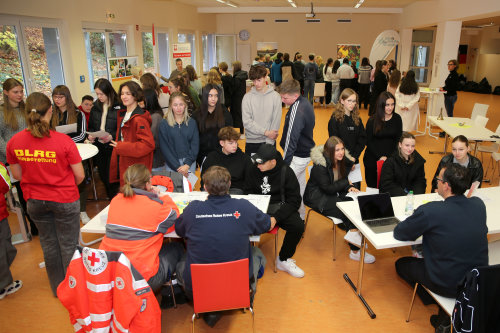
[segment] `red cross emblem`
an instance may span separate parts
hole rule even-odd
[[[92,252],[92,256],[89,256],[88,259],[91,263],[91,267],[92,266],[96,265],[94,264],[100,262],[100,259],[96,257],[94,252]]]
[[[234,214],[233,212],[233,215],[236,219],[240,219],[238,218],[242,215],[237,211],[236,210]]]

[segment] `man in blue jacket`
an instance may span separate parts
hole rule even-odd
[[[313,106],[308,102],[306,98],[300,95],[300,84],[295,80],[286,80],[279,88],[279,92],[283,103],[290,107],[286,115],[280,145],[283,149],[284,153],[284,162],[290,166],[294,172],[300,185],[300,194],[302,198],[306,184],[305,171],[307,166],[310,162],[310,151],[315,145],[313,138],[313,132],[315,124],[315,116]],[[302,202],[299,212],[302,219],[304,219],[305,213],[305,208]]]
[[[404,257],[397,260],[395,265],[398,275],[413,287],[417,283],[422,284],[435,293],[447,297],[456,297],[457,287],[467,272],[478,266],[488,265],[488,249],[486,217],[486,209],[482,200],[477,197],[468,198],[464,196],[470,177],[467,169],[457,164],[447,164],[440,172],[437,178],[437,192],[445,200],[431,202],[421,206],[409,217],[394,228],[394,238],[403,241],[412,241],[422,236],[424,258]],[[424,304],[434,303],[433,299],[427,294],[423,288],[416,290]],[[445,317],[440,309],[440,316],[431,317],[431,324],[438,326]]]

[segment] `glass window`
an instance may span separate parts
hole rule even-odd
[[[144,72],[148,72],[153,73],[155,72],[155,61],[154,57],[153,38],[152,32],[143,32],[142,35],[142,46],[143,56],[144,68]]]
[[[124,33],[109,33],[110,51],[110,57],[120,57],[127,56],[126,34]]]
[[[0,82],[4,82],[7,78],[14,78],[23,83],[23,73],[21,59],[19,52],[19,43],[15,25],[0,25]],[[3,102],[3,94],[0,94],[0,102]]]
[[[216,62],[217,64],[221,62],[226,62],[230,68],[232,63],[237,60],[236,57],[236,39],[235,35],[215,35],[215,44]]]
[[[167,78],[170,76],[170,57],[171,57],[169,49],[169,39],[167,33],[158,33],[157,36],[158,47],[159,59],[159,73],[163,76]]]
[[[90,76],[89,81],[92,89],[95,82],[100,78],[108,78],[107,61],[106,52],[105,33],[99,32],[86,32],[84,33],[86,48],[87,58],[87,62]]]
[[[217,37],[213,34],[207,34],[202,36],[203,48],[203,70],[204,72],[208,72],[211,68],[218,65],[217,58],[216,60],[215,53],[215,37]],[[228,65],[232,65],[229,62]]]
[[[434,31],[432,30],[413,30],[412,35],[412,40],[413,42],[432,43],[433,41],[433,35]]]
[[[196,66],[196,56],[195,39],[195,35],[193,34],[187,34],[181,33],[179,34],[178,35],[178,43],[189,43],[191,47],[191,63],[195,68]],[[189,64],[183,64],[184,67]]]

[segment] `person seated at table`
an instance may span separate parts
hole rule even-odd
[[[413,287],[417,283],[422,284],[433,292],[446,297],[456,298],[457,287],[467,272],[478,266],[488,265],[488,247],[486,217],[486,207],[482,200],[477,197],[465,198],[464,193],[468,187],[470,175],[467,168],[455,163],[445,164],[441,169],[437,177],[437,193],[445,200],[429,202],[417,208],[414,213],[405,220],[397,225],[394,230],[394,238],[403,241],[413,241],[422,235],[424,258],[404,257],[397,260],[395,264],[396,271],[399,276]],[[436,327],[449,319],[440,308],[439,315],[431,315],[431,323]],[[420,286],[417,292],[425,305],[434,303],[433,298]]]
[[[218,134],[220,144],[222,148],[209,153],[202,166],[201,173],[201,186],[203,189],[203,175],[207,169],[214,165],[225,167],[231,173],[231,183],[230,194],[244,194],[246,175],[253,166],[250,157],[241,151],[241,150],[238,146],[238,141],[241,135],[234,128],[228,126],[221,129]]]
[[[257,151],[251,158],[256,165],[251,169],[247,178],[247,182],[245,192],[248,194],[265,194],[271,196],[267,213],[271,216],[271,220],[286,231],[282,246],[276,261],[276,265],[277,269],[284,271],[295,277],[300,278],[304,277],[304,271],[296,265],[296,261],[292,258],[304,231],[304,222],[301,218],[298,211],[302,201],[299,184],[294,172],[283,160],[282,156],[272,144],[262,144]]]
[[[415,149],[415,139],[414,135],[408,132],[403,132],[398,144],[398,149],[383,164],[381,172],[379,188],[381,193],[388,192],[391,197],[396,196],[405,196],[411,191],[415,194],[424,194],[426,189],[425,168],[424,169],[425,160]]]
[[[169,278],[174,271],[184,252],[182,243],[176,242],[163,243],[165,234],[173,231],[174,222],[179,212],[176,205],[168,195],[158,195],[159,191],[151,185],[151,174],[147,167],[142,164],[135,164],[128,167],[123,176],[124,185],[121,189],[121,192],[112,199],[110,204],[106,226],[106,232],[99,248],[108,251],[122,251],[154,291],[158,290]]]
[[[325,216],[338,218],[342,220],[341,228],[347,231],[345,238],[349,243],[351,250],[349,257],[353,260],[359,261],[360,257],[359,246],[361,246],[361,236],[358,230],[340,210],[336,205],[337,202],[344,201],[348,201],[353,199],[345,196],[350,192],[360,192],[347,177],[353,164],[349,152],[345,149],[343,141],[339,138],[335,136],[331,136],[324,145],[314,147],[311,151],[311,158],[314,164],[311,170],[309,179],[304,194],[304,203],[312,209]],[[371,263],[375,262],[375,257],[365,252],[364,263]]]
[[[273,229],[276,223],[267,215],[261,211],[248,201],[243,199],[234,199],[228,194],[231,184],[231,175],[226,168],[219,166],[211,166],[203,175],[204,188],[209,194],[206,201],[192,201],[184,210],[175,222],[175,230],[177,234],[187,240],[187,250],[185,258],[179,264],[177,268],[177,276],[179,283],[183,286],[187,296],[192,299],[191,264],[220,263],[249,258],[249,279],[255,281],[258,272],[253,272],[254,261],[263,260],[261,251],[251,246],[248,236],[259,235]],[[220,313],[210,313],[203,316],[206,323],[213,327],[220,317]],[[256,286],[254,281],[251,288],[255,291]]]
[[[449,163],[455,163],[461,165],[465,167],[469,170],[470,176],[470,180],[468,184],[469,189],[474,182],[479,182],[479,187],[481,187],[481,183],[483,179],[483,169],[481,161],[477,158],[469,153],[469,143],[467,137],[460,135],[455,137],[452,141],[452,152],[444,156],[441,160],[437,168],[436,172],[432,181],[432,187],[431,191],[435,192],[437,188],[437,182],[436,178],[439,174],[442,167]]]

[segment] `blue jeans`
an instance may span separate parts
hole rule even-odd
[[[67,266],[68,266],[76,249],[79,240],[80,224],[80,202],[77,200],[71,203],[62,203],[33,199],[29,199],[27,203],[27,210],[39,231],[40,243],[43,251],[46,269],[49,280],[54,296],[56,296],[58,285],[64,280]]]
[[[457,100],[457,95],[449,96],[445,94],[444,99],[445,108],[447,113],[448,118],[449,117],[453,117],[453,114],[454,106]]]
[[[309,101],[312,105],[313,103],[314,97],[314,93],[315,81],[313,80],[304,80],[304,97],[306,97]]]
[[[338,102],[340,92],[339,88],[339,84],[337,83],[332,85],[332,102],[335,104],[339,103]]]

